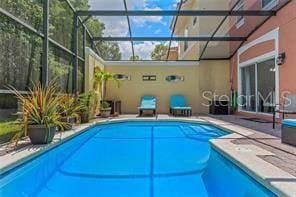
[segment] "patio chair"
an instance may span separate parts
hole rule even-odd
[[[282,115],[282,119],[284,120],[286,116],[284,115],[289,114],[296,114],[296,94],[288,94],[290,95],[286,95],[284,99],[284,105],[278,104],[274,106],[273,115],[273,128],[275,128],[275,121],[276,113],[281,113]]]
[[[284,119],[282,123],[282,143],[284,143],[296,146],[296,119]]]
[[[183,95],[174,95],[170,97],[170,114],[173,114],[171,115],[176,116],[178,111],[181,111],[181,114],[187,116],[191,116],[192,114],[192,108],[186,105],[186,103],[185,99]]]
[[[156,98],[153,96],[144,95],[143,97],[142,95],[140,106],[138,108],[139,112],[139,116],[142,116],[144,111],[150,110],[154,111],[153,112],[154,117],[156,114]]]

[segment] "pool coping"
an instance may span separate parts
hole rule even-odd
[[[236,165],[240,167],[243,171],[277,195],[280,196],[295,196],[296,192],[296,177],[264,160],[257,156],[274,155],[273,153],[258,146],[251,144],[236,144],[232,143],[233,140],[238,139],[246,138],[251,135],[256,131],[237,125],[223,121],[213,118],[205,117],[204,120],[206,120],[211,124],[221,129],[230,131],[231,133],[222,137],[209,140],[212,146],[212,147]]]
[[[249,175],[277,195],[282,196],[295,196],[296,192],[296,177],[269,163],[258,157],[258,155],[272,155],[274,154],[257,146],[249,144],[235,144],[231,142],[232,140],[246,137],[253,134],[253,130],[240,126],[213,118],[203,117],[199,118],[157,118],[159,119],[151,118],[126,118],[100,119],[96,120],[91,123],[83,124],[76,126],[73,130],[66,132],[62,138],[56,138],[51,144],[43,145],[29,145],[29,147],[24,147],[14,152],[0,156],[0,176],[19,166],[60,145],[83,133],[90,128],[99,125],[124,122],[129,121],[134,122],[145,121],[149,122],[154,121],[169,121],[173,122],[176,121],[196,123],[207,124],[212,125],[230,133],[219,138],[209,140],[213,148],[231,161]]]

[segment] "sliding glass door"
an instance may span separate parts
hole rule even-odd
[[[249,66],[248,66],[241,68],[242,80],[242,104],[242,109],[246,111],[251,111],[255,112],[256,110],[256,91],[255,66],[257,65],[251,65]]]
[[[257,64],[257,72],[258,99],[258,104],[257,102],[258,108],[258,112],[271,113],[272,113],[272,106],[274,105],[275,101],[275,62],[272,58],[272,60],[265,61]]]
[[[272,108],[275,102],[275,82],[276,84],[275,77],[275,63],[274,58],[266,61],[246,66],[241,68],[241,79],[240,104],[240,108],[244,111],[257,112],[268,113],[272,113]]]

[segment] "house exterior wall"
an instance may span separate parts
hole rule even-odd
[[[276,85],[278,90],[277,95],[278,99],[277,102],[282,103],[282,94],[287,91],[296,94],[296,68],[295,64],[296,60],[296,11],[296,1],[292,1],[279,11],[277,15],[272,17],[253,33],[238,51],[230,60],[230,77],[232,81],[231,86],[234,90],[238,90],[239,82],[238,68],[240,64],[247,64],[247,62],[259,62],[270,54],[272,58],[276,59],[279,53],[286,52],[286,58],[284,64],[280,66],[276,66],[277,83]],[[247,26],[251,24],[250,19],[245,19],[245,25]],[[274,32],[276,36],[272,37],[269,36]],[[237,35],[234,30],[232,35]],[[242,32],[244,28],[242,25]],[[271,39],[265,39],[269,37]],[[244,51],[241,54],[240,51]]]
[[[261,42],[249,48],[241,54],[240,55],[240,59],[239,57],[240,62],[238,63],[242,63],[245,62],[249,60],[265,54],[271,52],[275,50],[275,40],[269,40],[267,41]]]
[[[167,53],[161,57],[161,60],[166,60],[173,61],[178,60],[178,47],[171,47],[169,50],[169,56],[167,57],[168,54]]]
[[[229,94],[229,61],[205,61],[193,66],[187,66],[175,65],[177,66],[159,65],[148,66],[142,65],[127,65],[115,66],[109,65],[105,67],[107,71],[117,74],[125,74],[130,76],[132,80],[122,81],[120,88],[117,88],[116,83],[111,82],[107,84],[107,99],[122,100],[122,113],[138,113],[137,107],[139,106],[140,99],[142,95],[153,95],[157,97],[157,113],[169,113],[169,99],[171,95],[178,94],[184,95],[189,106],[192,106],[194,114],[203,113],[208,113],[209,109],[205,106],[203,106],[203,103],[207,104],[208,100],[203,97],[203,92],[206,91],[214,92],[219,95]],[[184,76],[184,81],[178,82],[168,82],[164,79],[169,75],[179,75]],[[156,81],[142,81],[142,75],[156,75],[157,79]],[[206,97],[210,97],[209,93]]]
[[[188,36],[211,36],[223,18],[223,16],[199,16],[195,17],[189,16],[178,16],[177,22],[174,34],[180,36],[184,36],[185,29],[188,29]],[[216,10],[214,9],[223,10],[227,10],[229,5],[227,0],[218,0],[220,1],[214,0],[189,0],[182,4],[182,10],[200,10],[205,9],[212,10],[210,9]],[[198,60],[201,52],[205,46],[206,42],[194,42],[190,41],[192,42],[188,42],[188,46],[187,50],[184,50],[184,42],[179,42],[179,52],[178,56],[179,60]],[[214,42],[210,42],[208,46],[209,48],[213,47],[213,48],[217,47]],[[196,23],[194,24],[192,23],[196,17]]]

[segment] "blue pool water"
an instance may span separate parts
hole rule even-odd
[[[0,196],[48,196],[52,197],[73,196],[140,197],[161,197],[232,196],[236,197],[245,196],[255,197],[274,196],[272,193],[246,174],[231,162],[212,149],[209,143],[210,139],[219,137],[228,133],[211,126],[198,124],[176,122],[127,122],[97,126],[92,128],[69,141],[14,169],[2,175],[0,181]]]

